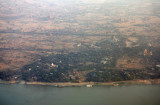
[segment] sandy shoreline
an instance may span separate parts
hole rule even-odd
[[[19,84],[34,85],[51,85],[59,87],[74,86],[72,87],[81,86],[85,86],[89,84],[92,85],[100,85],[104,86],[107,85],[105,86],[109,85],[113,86],[124,85],[130,85],[145,84],[152,84],[150,85],[155,84],[160,84],[160,79],[150,79],[146,80],[131,80],[125,81],[109,82],[83,82],[79,83],[65,82],[52,83],[42,82],[33,82],[17,81],[6,81],[0,80],[0,84]]]

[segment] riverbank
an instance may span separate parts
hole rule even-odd
[[[145,84],[149,84],[151,85],[156,84],[160,84],[160,79],[148,79],[146,80],[132,80],[124,81],[108,82],[82,82],[78,83],[68,82],[61,82],[55,83],[39,82],[33,82],[17,81],[6,81],[0,80],[0,84],[19,84],[34,85],[51,85],[59,87],[64,87],[71,86],[76,87],[85,86],[89,84],[90,85],[99,85],[106,86],[104,85],[108,86],[107,85],[113,86],[126,85],[132,85]]]

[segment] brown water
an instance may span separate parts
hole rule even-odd
[[[7,84],[0,84],[0,105],[160,105],[160,85],[140,85],[120,86],[116,87],[112,86],[95,86],[91,88],[83,87],[69,87],[59,88],[52,86],[45,86],[31,85],[11,84],[5,85]]]

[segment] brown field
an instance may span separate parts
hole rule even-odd
[[[134,58],[136,57],[133,58],[125,56],[124,57],[117,60],[116,67],[118,68],[125,69],[129,68],[127,69],[138,69],[142,70],[145,69],[145,64],[144,63],[145,61],[143,59],[139,58]]]

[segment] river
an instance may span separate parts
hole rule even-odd
[[[92,88],[82,87],[67,87],[59,88],[52,86],[32,85],[12,84],[0,84],[0,105],[160,105],[160,85],[137,85],[117,86],[118,87],[110,86],[93,86]]]

